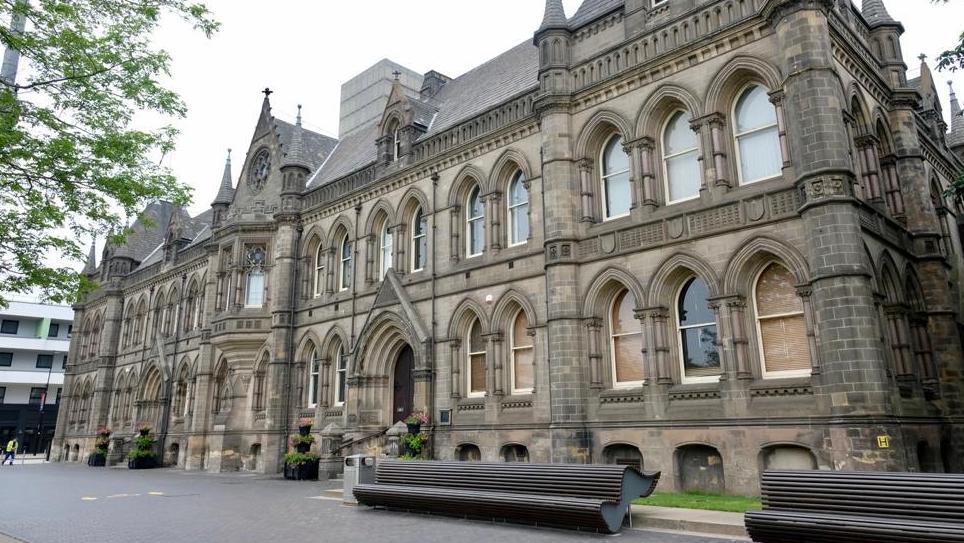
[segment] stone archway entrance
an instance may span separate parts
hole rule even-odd
[[[415,390],[413,369],[414,363],[414,353],[411,347],[406,344],[399,353],[395,363],[393,381],[393,409],[392,424],[396,423],[405,419],[414,409],[414,394]]]

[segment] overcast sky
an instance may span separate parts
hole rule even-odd
[[[337,137],[340,84],[385,57],[421,73],[434,69],[453,78],[531,37],[543,17],[544,0],[489,0],[485,2],[442,0],[399,1],[387,0],[358,0],[351,2],[292,0],[253,1],[249,0],[205,0],[223,29],[209,41],[185,25],[170,20],[157,35],[158,44],[169,51],[174,61],[171,84],[189,105],[188,117],[176,123],[181,132],[176,152],[165,160],[180,179],[196,188],[192,214],[205,210],[216,195],[227,147],[234,148],[234,175],[236,180],[259,112],[262,88],[270,87],[274,115],[293,121],[298,103],[303,104],[304,124],[314,130]],[[931,59],[950,46],[964,28],[964,1],[954,0],[947,6],[933,6],[929,0],[888,0],[889,12],[907,28],[902,43],[911,78],[919,74],[919,53],[926,53]],[[946,105],[946,73],[934,73]],[[563,0],[568,15],[572,16],[582,0]],[[954,74],[955,87],[964,95],[964,73]]]

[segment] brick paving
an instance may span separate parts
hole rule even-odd
[[[132,471],[125,469],[46,464],[0,467],[0,533],[30,543],[120,543],[201,541],[210,542],[355,541],[448,543],[456,536],[461,542],[516,542],[599,541],[609,536],[526,527],[343,506],[339,501],[323,497],[333,483],[296,483],[270,477],[241,474],[203,474],[171,470]],[[618,538],[631,543],[726,543],[730,540],[637,530],[625,530]]]

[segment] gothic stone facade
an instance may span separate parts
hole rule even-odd
[[[454,80],[430,71],[415,95],[395,81],[382,118],[336,141],[272,117],[267,95],[235,189],[229,164],[212,210],[194,218],[162,201],[147,210],[164,229],[138,225],[127,246],[106,248],[99,266],[87,266],[102,286],[75,308],[80,329],[72,348],[56,442],[63,460],[85,459],[100,425],[114,429],[113,461],[121,461],[136,424],[146,420],[157,432],[166,463],[189,470],[278,472],[296,419],[312,416],[322,457],[384,449],[384,431],[413,410],[428,413],[434,458],[553,462],[632,462],[664,473],[663,486],[752,493],[765,466],[866,470],[961,470],[964,446],[961,394],[961,206],[940,193],[963,168],[960,138],[950,138],[927,66],[919,79],[907,80],[899,39],[903,29],[876,0],[864,0],[862,13],[847,0],[587,0],[570,19],[553,0],[535,37]]]

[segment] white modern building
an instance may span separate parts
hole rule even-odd
[[[12,301],[7,309],[0,309],[0,442],[5,443],[15,434],[26,452],[45,451],[53,436],[64,380],[69,343],[72,330],[73,310],[68,306],[64,306]]]

